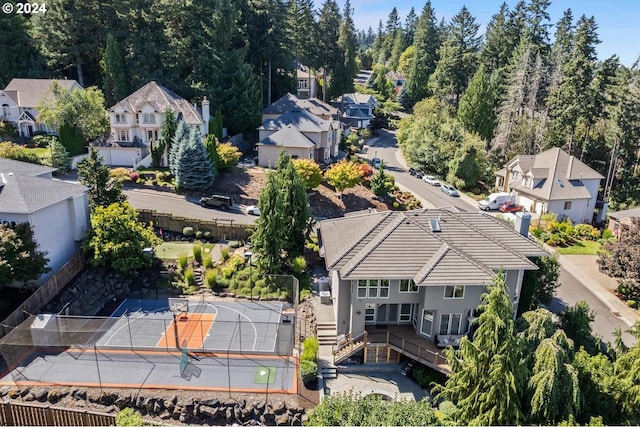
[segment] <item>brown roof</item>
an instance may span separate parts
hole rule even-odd
[[[511,170],[517,163],[524,174],[529,173],[535,180],[542,179],[534,188],[525,187],[521,180],[509,183],[510,187],[519,192],[530,195],[540,200],[564,200],[587,199],[593,197],[584,186],[581,180],[604,179],[602,175],[571,155],[556,147],[543,152],[537,155],[520,155],[508,162],[507,169]]]
[[[122,100],[117,103],[108,110],[112,112],[119,106],[123,108],[125,112],[140,112],[146,104],[152,105],[156,112],[163,113],[168,109],[170,109],[177,113],[184,122],[191,125],[199,125],[204,124],[202,117],[195,107],[189,102],[172,91],[158,84],[154,81],[151,81]]]
[[[363,212],[357,215],[319,222],[320,233],[327,269],[338,270],[342,279],[389,278],[402,278],[413,279],[417,285],[467,284],[487,282],[498,269],[523,269],[528,270],[537,268],[527,257],[543,256],[548,254],[535,243],[519,234],[498,220],[483,213],[459,213],[437,209],[421,211],[401,212]],[[440,224],[440,231],[432,231],[429,223],[433,220]]]
[[[14,78],[9,83],[4,90],[7,95],[14,100],[19,107],[28,108],[33,108],[44,98],[50,93],[51,84],[56,81],[62,88],[71,89],[75,84],[78,88],[82,88],[75,80],[57,79],[30,79]]]

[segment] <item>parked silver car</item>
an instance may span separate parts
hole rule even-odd
[[[449,184],[441,184],[441,191],[448,195],[452,197],[459,197],[459,193],[458,192],[454,187]]]

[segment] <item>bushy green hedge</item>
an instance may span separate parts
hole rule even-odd
[[[304,340],[303,347],[303,352],[301,356],[301,360],[304,360],[316,362],[317,360],[318,346],[319,348],[318,339],[315,337],[308,337]]]
[[[309,360],[300,360],[300,374],[302,381],[306,384],[313,383],[317,378],[318,372],[318,368],[316,362]]]

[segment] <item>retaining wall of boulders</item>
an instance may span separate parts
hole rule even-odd
[[[6,402],[17,401],[24,403],[29,402],[54,405],[64,403],[63,407],[77,408],[86,404],[93,404],[91,410],[101,412],[95,406],[101,405],[104,413],[113,413],[127,407],[135,408],[145,417],[151,417],[156,420],[174,420],[186,424],[229,425],[237,424],[244,425],[255,425],[259,424],[275,426],[302,425],[307,419],[306,410],[289,406],[283,401],[271,398],[265,395],[264,399],[251,401],[230,399],[220,400],[216,398],[180,398],[174,395],[168,399],[123,392],[101,392],[97,390],[71,389],[67,391],[52,390],[42,387],[26,388],[5,386],[0,389],[0,399]]]

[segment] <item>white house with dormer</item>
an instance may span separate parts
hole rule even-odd
[[[210,115],[208,99],[203,99],[201,111],[196,106],[165,87],[155,82],[151,81],[108,109],[110,124],[110,136],[108,141],[95,147],[100,152],[105,164],[116,166],[131,166],[136,167],[142,163],[149,162],[151,149],[157,144],[162,136],[161,130],[164,113],[168,110],[172,110],[178,121],[183,121],[190,126],[199,128],[202,137],[207,134]]]
[[[41,101],[51,95],[51,85],[55,82],[65,89],[71,90],[82,89],[79,83],[74,80],[58,79],[33,79],[13,78],[3,90],[0,90],[0,119],[6,122],[12,123],[16,128],[20,137],[27,138],[33,137],[36,132],[41,132],[54,135],[57,131],[38,121],[39,112],[36,107]]]

